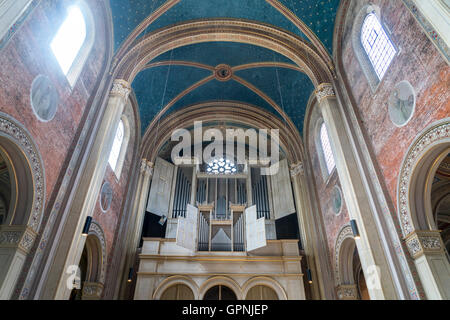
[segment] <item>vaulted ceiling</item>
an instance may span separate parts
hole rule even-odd
[[[147,64],[146,68],[138,74],[132,85],[138,101],[143,134],[154,117],[163,107],[170,105],[169,113],[194,104],[209,101],[240,101],[263,108],[279,116],[272,104],[278,105],[291,119],[301,134],[303,129],[304,115],[308,100],[314,88],[312,83],[296,64],[287,58],[271,50],[252,45],[233,42],[206,42],[182,47],[166,52]],[[331,55],[335,18],[340,0],[177,0],[110,0],[113,18],[115,47],[117,52],[130,36],[138,38],[163,28],[187,21],[212,18],[227,18],[257,21],[263,24],[268,24],[293,34],[311,43],[311,36],[307,37],[298,24],[305,24]],[[139,25],[145,20],[151,19],[152,15],[157,16],[148,27],[140,30]],[[223,78],[213,76],[218,65],[224,65],[220,70]]]

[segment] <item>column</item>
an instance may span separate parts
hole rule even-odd
[[[318,229],[319,227],[312,216],[313,209],[311,207],[307,191],[308,185],[306,179],[305,171],[303,163],[299,162],[291,165],[290,173],[294,192],[294,198],[297,210],[297,214],[301,240],[305,254],[308,267],[310,268],[313,282],[312,285],[312,295],[314,300],[327,299],[333,299],[334,297],[332,293],[333,289],[330,285],[327,285],[326,280],[317,275],[327,274],[327,271],[321,269],[325,267],[325,266],[321,264],[319,249],[317,247],[317,242],[321,242]],[[328,263],[326,254],[322,256],[326,259],[321,263]],[[306,274],[306,269],[302,271]]]
[[[434,230],[426,231],[418,231],[416,230],[406,237],[406,245],[416,266],[418,274],[428,299],[433,300],[450,300],[450,265],[445,250],[446,250],[439,232]]]
[[[78,265],[85,244],[86,238],[82,236],[82,232],[87,216],[93,213],[98,196],[108,163],[109,156],[120,120],[128,100],[128,96],[131,90],[130,85],[125,80],[115,80],[94,141],[90,149],[87,161],[68,214],[58,238],[55,239],[56,247],[53,256],[48,260],[49,270],[42,294],[41,298],[46,299],[66,299],[70,296],[71,288],[67,285],[67,281],[70,274],[65,272],[72,265]]]
[[[355,219],[358,226],[361,238],[356,241],[358,251],[365,276],[368,281],[368,288],[370,296],[372,300],[383,299],[398,299],[397,293],[391,273],[386,253],[383,248],[382,237],[379,232],[379,226],[375,218],[376,212],[372,212],[369,198],[366,192],[366,186],[360,174],[359,167],[353,151],[350,139],[346,130],[346,126],[342,116],[339,110],[338,102],[332,84],[324,83],[318,86],[315,92],[320,110],[329,135],[330,141],[335,159],[336,167],[340,181],[346,205],[349,211],[350,219]]]
[[[150,183],[153,172],[154,164],[142,158],[141,162],[139,178],[133,203],[131,215],[127,232],[127,236],[125,248],[126,252],[125,257],[125,266],[122,270],[123,277],[122,278],[122,283],[120,293],[120,297],[123,298],[126,293],[129,269],[133,267],[135,260],[134,262],[142,231],[143,221],[145,217],[146,208],[145,208],[148,196]]]

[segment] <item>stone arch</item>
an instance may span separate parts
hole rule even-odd
[[[435,161],[437,157],[450,147],[450,123],[449,119],[445,119],[430,126],[419,135],[412,144],[404,158],[400,172],[397,191],[398,211],[398,215],[402,230],[403,236],[407,236],[416,230],[426,230],[433,229],[434,225],[432,214],[430,195],[432,181],[428,178],[435,174],[439,161]]]
[[[285,291],[279,283],[273,279],[268,277],[261,276],[259,277],[254,277],[246,281],[242,287],[242,296],[245,300],[250,289],[254,287],[259,285],[268,287],[275,291],[277,295],[279,300],[286,300],[288,299],[287,295]]]
[[[160,300],[161,297],[164,292],[169,288],[175,285],[180,284],[186,285],[186,286],[190,288],[194,296],[194,300],[199,300],[199,289],[197,285],[191,278],[184,276],[172,276],[163,280],[154,291],[152,299],[155,300]]]
[[[99,282],[104,284],[105,280],[106,272],[106,259],[107,255],[106,246],[106,239],[103,230],[98,222],[92,220],[86,243],[86,247],[90,249],[88,249],[88,254],[91,259],[89,266],[90,273],[87,278],[88,281],[93,282]]]
[[[336,240],[335,249],[335,282],[337,286],[342,285],[347,285],[354,284],[353,269],[352,270],[353,253],[356,247],[356,245],[353,237],[353,233],[350,225],[344,225],[341,229]]]
[[[14,220],[9,224],[14,225],[26,225],[37,233],[41,224],[43,212],[45,205],[45,173],[42,159],[37,147],[27,130],[17,121],[8,115],[0,112],[0,145],[10,157],[15,166],[20,167],[15,169],[16,177],[19,184],[29,185],[26,198],[20,198],[16,202],[29,201],[26,206],[20,208],[21,212],[15,216]]]
[[[199,297],[201,301],[208,290],[215,286],[221,285],[225,286],[229,288],[233,291],[237,298],[237,300],[242,300],[243,298],[241,289],[238,283],[234,280],[228,277],[222,276],[214,276],[216,277],[212,277],[207,280],[200,286],[199,291]]]

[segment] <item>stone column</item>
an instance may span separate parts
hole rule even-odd
[[[125,262],[125,266],[122,270],[123,275],[120,293],[120,297],[123,298],[126,292],[126,288],[129,269],[133,266],[142,231],[143,221],[145,216],[146,208],[145,208],[148,196],[150,183],[153,172],[153,164],[145,159],[142,159],[136,192],[134,197],[131,215],[127,232]]]
[[[109,99],[94,141],[90,150],[82,176],[68,214],[58,238],[55,239],[56,247],[54,252],[53,259],[49,258],[49,263],[51,263],[41,298],[46,299],[68,299],[71,290],[66,283],[71,274],[66,272],[71,265],[78,265],[85,244],[86,238],[82,236],[82,232],[87,216],[93,214],[95,206],[108,163],[109,155],[111,151],[117,129],[131,90],[130,85],[125,80],[115,80],[109,96]]]
[[[312,211],[309,208],[306,196],[303,191],[305,190],[306,185],[304,179],[305,180],[303,163],[299,162],[299,163],[291,165],[290,173],[294,192],[294,198],[297,210],[298,223],[300,232],[301,241],[306,257],[308,267],[310,268],[313,281],[312,286],[312,293],[314,300],[320,300],[319,278],[317,275],[316,265],[314,260],[315,252],[313,244],[311,232],[313,231],[310,224],[310,220],[307,213]],[[301,271],[306,274],[306,269]]]
[[[37,234],[29,227],[25,226],[16,226],[2,225],[0,228],[0,300],[6,300],[10,299],[14,289],[27,255],[29,252],[33,244]]]
[[[359,300],[358,297],[358,292],[357,288],[355,284],[351,284],[353,285],[339,285],[336,289],[337,296],[339,300]]]
[[[329,135],[331,145],[335,159],[336,167],[341,184],[344,198],[351,219],[355,219],[357,223],[361,237],[356,242],[365,277],[368,281],[368,288],[370,296],[372,300],[384,299],[398,299],[397,293],[394,283],[389,265],[388,258],[383,248],[382,237],[379,231],[376,216],[377,212],[372,212],[369,198],[366,192],[366,186],[360,173],[358,163],[353,151],[351,141],[348,135],[344,120],[339,110],[338,102],[332,84],[325,83],[318,86],[315,92],[320,110]]]
[[[425,292],[428,299],[433,300],[450,300],[450,265],[445,252],[445,245],[444,245],[439,231],[429,230],[431,231],[415,231],[405,238],[406,244],[411,255],[414,260],[417,270],[419,276]]]

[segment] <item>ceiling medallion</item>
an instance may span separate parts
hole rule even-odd
[[[216,79],[220,81],[226,81],[230,80],[233,74],[232,70],[230,66],[225,64],[221,64],[215,67],[215,69],[214,74]]]

